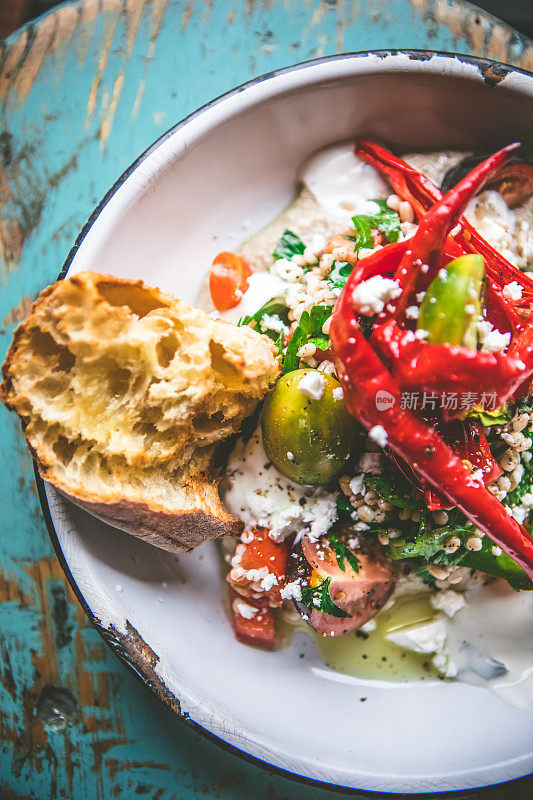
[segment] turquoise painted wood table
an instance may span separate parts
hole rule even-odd
[[[16,323],[23,318],[37,292],[56,277],[79,229],[106,190],[137,155],[171,125],[208,100],[260,73],[315,57],[342,51],[399,47],[450,50],[485,56],[533,70],[533,44],[471,5],[442,0],[151,0],[85,0],[66,4],[17,32],[0,47],[0,262],[2,274],[0,305],[2,359]],[[163,707],[111,653],[85,619],[55,558],[40,511],[31,463],[15,419],[1,408],[0,667],[0,797],[81,800],[117,798],[180,799],[326,800],[340,795],[268,773],[200,737]]]

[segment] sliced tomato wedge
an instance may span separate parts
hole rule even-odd
[[[210,271],[209,286],[212,299],[215,306],[219,311],[224,311],[234,307],[240,302],[243,294],[248,288],[248,278],[252,273],[249,263],[242,257],[234,253],[225,251],[218,254],[214,260]]]
[[[258,527],[253,530],[254,539],[246,545],[246,548],[241,557],[240,564],[245,570],[268,568],[269,573],[275,575],[278,582],[265,592],[265,596],[271,606],[281,606],[283,601],[280,592],[285,582],[286,576],[288,553],[288,546],[286,542],[276,543],[269,535],[269,529],[262,527]]]
[[[263,603],[243,597],[230,587],[229,589],[232,621],[236,639],[242,643],[268,649],[274,649],[276,645],[276,637],[272,609]],[[239,606],[242,602],[245,611],[247,607],[252,607],[257,609],[256,613],[249,618],[239,613]]]

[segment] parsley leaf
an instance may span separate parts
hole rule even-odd
[[[305,249],[305,244],[295,233],[288,229],[285,229],[272,254],[273,258],[277,260],[283,258],[290,260],[293,255],[303,254]]]
[[[369,486],[373,486],[375,491],[390,503],[398,507],[413,510],[418,510],[422,508],[422,503],[419,501],[400,493],[394,488],[390,479],[382,475],[365,475],[365,484]]]
[[[327,285],[332,289],[343,289],[354,267],[349,262],[339,261],[334,261],[327,279]]]
[[[413,541],[406,542],[396,541],[391,542],[389,550],[389,555],[392,560],[416,557],[420,557],[427,561],[433,558],[442,551],[447,540],[452,536],[463,536],[465,539],[473,535],[473,527],[445,526],[441,526],[431,530],[425,531],[417,536]]]
[[[301,601],[303,605],[309,608],[314,608],[322,611],[331,616],[339,618],[351,618],[351,615],[349,614],[334,603],[329,592],[329,586],[331,582],[331,577],[327,577],[322,583],[315,587],[306,587],[302,588],[302,597]]]
[[[379,206],[379,213],[374,215],[357,215],[352,218],[356,234],[354,251],[358,252],[362,248],[374,249],[374,244],[372,230],[378,230],[386,239],[390,243],[398,241],[401,232],[399,215],[394,210],[390,209],[384,200],[375,199],[371,201]]]
[[[312,307],[310,312],[304,311],[301,316],[298,324],[294,331],[287,348],[283,364],[284,374],[298,369],[300,360],[297,354],[298,350],[307,342],[309,337],[320,337],[320,349],[327,349],[329,346],[329,339],[322,332],[322,328],[327,319],[331,316],[332,310],[332,306],[327,306],[317,305]]]
[[[345,560],[356,573],[359,573],[359,560],[355,555],[339,538],[336,534],[330,533],[327,538],[331,547],[335,553],[337,563],[340,569],[344,572],[345,570]]]
[[[336,507],[338,512],[352,514],[354,510],[354,508],[348,498],[343,494],[337,494]]]

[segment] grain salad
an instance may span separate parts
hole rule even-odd
[[[356,633],[421,655],[441,677],[467,679],[481,653],[477,678],[506,692],[510,684],[524,686],[532,699],[533,688],[523,676],[523,661],[505,653],[501,633],[478,614],[479,636],[491,645],[488,650],[460,633],[478,609],[516,617],[517,635],[533,610],[533,544],[531,539],[533,399],[530,395],[533,279],[533,172],[512,146],[488,158],[455,151],[397,156],[376,144],[360,140],[322,150],[303,165],[297,197],[277,219],[242,245],[238,254],[221,253],[209,277],[215,313],[241,326],[248,325],[277,343],[284,370],[260,415],[237,439],[224,471],[223,498],[227,509],[246,524],[240,540],[229,538],[224,543],[235,631],[241,642],[276,647],[276,614],[309,626],[310,635],[356,642]],[[392,624],[395,608],[413,608],[401,625]],[[533,665],[531,638],[521,646]]]

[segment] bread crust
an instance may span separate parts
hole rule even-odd
[[[215,445],[236,429],[272,385],[279,371],[279,360],[271,341],[247,328],[239,329],[222,321],[209,319],[206,314],[136,280],[126,280],[87,271],[45,288],[32,307],[27,319],[17,327],[1,371],[0,400],[19,415],[28,447],[35,460],[41,477],[73,503],[106,523],[171,552],[181,553],[224,535],[240,535],[244,524],[227,512],[219,497],[218,482],[211,468]],[[204,358],[202,375],[206,376],[205,359],[212,352],[215,392],[200,383],[197,394],[185,399],[197,416],[217,419],[217,391],[223,396],[224,412],[230,410],[234,417],[224,415],[221,429],[225,432],[217,437],[217,426],[204,426],[198,444],[190,438],[193,420],[184,415],[183,444],[177,447],[156,430],[155,446],[143,446],[135,427],[131,437],[133,453],[105,447],[106,423],[98,430],[94,425],[95,416],[83,411],[75,429],[61,386],[48,402],[39,393],[44,380],[72,380],[71,367],[57,368],[63,352],[76,363],[77,375],[102,352],[113,354],[113,332],[119,338],[129,330],[141,345],[149,343],[147,376],[155,375],[150,411],[158,401],[166,409],[173,400],[172,381],[181,376],[166,365],[151,372],[154,336],[162,329],[179,337],[180,325],[195,334],[199,349],[193,355]],[[36,334],[49,337],[40,350],[33,345]],[[129,419],[118,411],[116,419],[124,428]],[[92,438],[91,424],[98,435],[103,430],[104,442]],[[85,342],[85,351],[79,356],[79,341]],[[73,448],[76,456],[65,456],[66,449]],[[63,393],[63,407],[55,400]],[[209,349],[201,336],[209,337]],[[130,446],[127,431],[122,438]],[[142,405],[133,412],[145,413]],[[104,411],[107,415],[113,394]],[[75,399],[71,410],[77,411]]]

